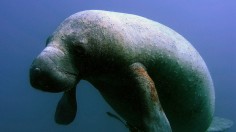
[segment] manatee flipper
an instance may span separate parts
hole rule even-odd
[[[55,122],[59,124],[66,125],[72,122],[74,119],[76,115],[77,110],[76,93],[76,88],[74,88],[70,90],[65,92],[64,93],[62,97],[58,103],[56,110],[54,120],[55,118]]]
[[[208,132],[224,132],[228,130],[233,124],[234,123],[230,120],[218,117],[214,117],[212,122],[210,126],[207,131]]]
[[[140,132],[142,131],[138,130],[139,129],[131,125],[127,122],[123,121],[121,118],[114,114],[110,112],[107,112],[107,115],[118,120],[119,121],[128,128],[130,132]]]
[[[161,106],[161,104],[159,100],[158,94],[156,90],[154,82],[148,74],[144,66],[140,63],[135,63],[130,66],[131,72],[131,76],[134,77],[135,81],[137,86],[135,86],[139,97],[142,98],[141,107],[141,108],[145,108],[142,110],[142,114],[144,121],[144,130],[140,130],[142,131],[155,132],[172,132],[171,127],[167,118]]]

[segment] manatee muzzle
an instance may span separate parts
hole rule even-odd
[[[63,54],[60,50],[53,48],[55,50],[53,50],[49,48],[47,46],[33,62],[30,69],[30,82],[33,88],[40,89],[40,90],[50,92],[58,92],[70,90],[70,89],[75,87],[79,80],[78,75],[75,70],[74,70],[72,65],[71,62],[67,62],[70,60],[66,58],[67,56]]]

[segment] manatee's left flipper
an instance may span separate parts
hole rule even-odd
[[[150,132],[172,132],[171,127],[167,118],[161,106],[157,92],[155,86],[154,82],[148,74],[145,67],[140,63],[135,63],[130,66],[131,72],[131,76],[134,77],[135,81],[137,86],[135,86],[139,97],[142,98],[141,107],[143,108],[142,111],[144,113],[142,113],[144,124],[144,130],[141,131]]]
[[[64,93],[62,97],[58,103],[57,108],[55,114],[55,122],[59,124],[66,125],[72,122],[74,119],[76,115],[77,110],[76,93],[76,88],[74,88],[70,90],[65,92]]]

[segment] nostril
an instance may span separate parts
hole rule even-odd
[[[30,71],[31,76],[37,77],[41,75],[42,74],[42,70],[38,67],[32,67]]]
[[[34,68],[33,72],[36,74],[40,74],[41,73],[41,69],[37,67],[35,68]]]
[[[41,82],[42,80],[42,74],[43,74],[41,69],[38,67],[31,67],[30,72],[30,81],[32,86],[35,87],[41,84],[43,83]]]

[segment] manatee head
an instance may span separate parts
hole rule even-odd
[[[56,92],[67,91],[75,87],[78,82],[82,76],[80,68],[84,70],[83,65],[78,64],[83,61],[85,56],[85,46],[84,46],[87,41],[84,36],[78,23],[75,19],[68,18],[59,26],[52,36],[48,38],[45,49],[39,54],[33,62],[30,69],[30,82],[32,86],[43,91]]]
[[[47,46],[37,57],[33,62],[30,69],[30,82],[32,86],[38,89],[45,91],[52,92],[56,92],[65,91],[70,89],[74,87],[77,83],[79,78],[78,75],[78,70],[77,70],[72,62],[73,61],[68,53],[64,52],[64,50],[54,46],[56,44],[50,44],[50,46]],[[52,42],[55,43],[57,42]]]
[[[32,86],[43,91],[52,92],[65,92],[61,98],[58,103],[55,114],[55,119],[56,123],[66,125],[70,123],[74,120],[77,111],[76,94],[76,86],[80,79],[86,77],[83,75],[86,75],[91,63],[88,54],[90,51],[90,47],[87,45],[89,44],[86,37],[86,31],[84,31],[83,24],[79,23],[79,19],[70,17],[64,21],[57,29],[47,40],[45,49],[36,57],[31,66],[30,71],[30,82]]]

